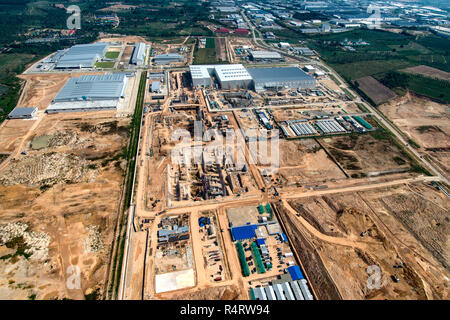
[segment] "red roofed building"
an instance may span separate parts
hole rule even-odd
[[[230,29],[226,28],[219,28],[214,31],[217,33],[230,33]]]
[[[249,30],[247,29],[235,29],[234,32],[236,34],[249,34]]]

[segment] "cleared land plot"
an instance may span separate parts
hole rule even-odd
[[[6,120],[0,128],[0,153],[10,153],[14,151],[19,145],[25,135],[34,123],[35,121],[14,119],[15,120]]]
[[[356,80],[359,89],[361,90],[377,105],[388,101],[396,96],[396,94],[388,88],[379,82],[375,78],[368,76]]]
[[[126,46],[122,55],[121,60],[122,63],[129,63],[132,54],[134,49],[134,46]]]
[[[195,286],[195,280],[194,269],[185,270],[168,273],[156,275],[155,280],[155,292],[158,293],[177,290],[181,289]]]
[[[292,241],[300,254],[305,257],[302,261],[305,265],[306,270],[318,295],[324,297],[334,291],[323,287],[327,274],[343,299],[448,299],[448,288],[443,279],[448,276],[448,267],[442,263],[449,224],[445,208],[449,201],[444,194],[424,184],[414,184],[359,193],[337,194],[289,201],[290,208],[280,206],[283,218],[293,239],[303,239],[303,241]],[[367,283],[369,276],[366,270],[370,265],[377,265],[381,270],[380,288],[368,288]],[[399,282],[393,282],[393,275],[399,278]],[[309,264],[312,258],[316,259],[314,265]]]
[[[117,120],[112,112],[90,113],[89,119],[85,119],[85,114],[62,114],[49,116],[43,120],[27,141],[27,156],[21,156],[0,172],[0,210],[2,223],[25,223],[30,226],[30,231],[41,233],[50,239],[48,245],[44,243],[42,250],[44,254],[35,259],[21,256],[11,257],[0,260],[0,295],[2,299],[12,299],[20,296],[24,293],[36,295],[36,299],[84,299],[85,292],[97,291],[101,296],[106,281],[110,250],[117,216],[124,164],[121,154],[128,140],[129,119]],[[67,268],[72,264],[81,267],[81,290],[68,290],[66,286]],[[39,150],[33,150],[28,143],[40,136],[51,136],[49,140],[41,145]],[[18,286],[8,286],[13,282],[22,283],[26,290]],[[11,249],[20,251],[19,247],[13,245]],[[0,249],[5,246],[1,242]]]
[[[226,45],[225,38],[215,38],[215,42],[216,56],[218,61],[227,61],[226,50]]]
[[[423,65],[419,65],[421,66],[418,66],[407,68],[400,70],[401,71],[414,74],[419,74],[428,77],[440,79],[448,81],[450,81],[450,73],[431,67]]]
[[[425,153],[440,167],[445,175],[448,175],[450,168],[450,153],[448,150],[450,147],[450,112],[448,105],[435,102],[425,98],[419,98],[408,94],[406,97],[393,100],[390,102],[379,106],[379,109],[398,127],[409,137],[420,146]]]
[[[299,183],[305,183],[320,182],[338,179],[344,179],[345,175],[314,139],[302,139],[300,140],[280,140],[280,167],[278,172],[282,180],[282,185],[291,185]]]
[[[227,209],[227,217],[229,222],[231,222],[233,227],[245,225],[249,222],[252,224],[258,223],[258,218],[261,216],[267,216],[266,214],[260,215],[258,212],[256,204],[255,206],[248,206],[244,207],[232,208]]]
[[[44,75],[23,75],[19,77],[26,80],[26,84],[17,106],[20,107],[27,107],[38,106],[39,110],[45,110],[53,99],[61,89],[70,77],[69,75],[65,75],[57,74],[53,75],[48,74]]]
[[[321,143],[349,175],[353,177],[372,176],[409,171],[411,167],[411,163],[407,155],[395,144],[390,136],[385,132],[380,130],[366,134],[355,134],[330,138],[320,139]]]

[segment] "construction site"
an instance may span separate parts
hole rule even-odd
[[[388,121],[347,86],[330,67],[319,61],[287,53],[274,54],[259,42],[240,37],[186,37],[177,42],[165,41],[150,42],[140,37],[109,37],[97,42],[104,43],[104,54],[92,67],[36,71],[37,63],[21,76],[26,82],[17,106],[34,110],[28,118],[7,120],[0,125],[0,209],[3,218],[0,228],[0,298],[75,299],[95,298],[145,300],[185,299],[214,300],[448,299],[448,265],[446,247],[448,231],[448,168],[434,163],[445,164],[444,146],[426,138],[437,130],[445,141],[445,125],[418,126],[412,114],[404,116],[412,101],[398,101],[395,109],[380,105]],[[45,111],[76,81],[95,89],[104,85],[112,89],[107,95],[94,90],[68,97],[84,108],[88,104],[94,109],[51,113]],[[68,268],[75,266],[81,268],[81,288],[67,289]],[[445,110],[431,102],[424,114],[417,114],[429,119]],[[376,266],[380,276],[375,286],[368,285],[368,267]],[[422,147],[417,152],[389,120],[404,131]],[[203,52],[214,52],[215,61],[201,64],[195,62]],[[114,108],[96,109],[104,100],[117,102]]]

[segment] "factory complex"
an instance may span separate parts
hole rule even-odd
[[[99,60],[103,58],[108,49],[109,45],[108,43],[100,42],[101,43],[87,44],[75,45],[68,49],[56,51],[58,52],[52,56],[42,62],[54,64],[54,69],[79,69],[90,68],[94,67],[95,63]]]
[[[263,91],[272,88],[280,89],[289,88],[308,89],[316,87],[316,80],[311,76],[307,74],[297,67],[280,67],[258,68],[246,68],[241,64],[230,64],[226,65],[190,65],[190,73],[192,78],[193,86],[197,87],[200,86],[206,87],[212,85],[211,78],[212,76],[216,77],[221,89],[245,89],[250,88],[256,91]]]
[[[46,111],[48,113],[85,111],[112,110],[117,109],[120,99],[124,97],[128,81],[127,75],[123,73],[116,74],[94,75],[86,75],[78,77],[70,78],[54,99]]]
[[[133,51],[132,57],[130,62],[132,64],[140,66],[144,64],[145,60],[146,48],[147,48],[145,43],[139,42],[135,47]]]

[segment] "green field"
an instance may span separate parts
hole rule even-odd
[[[32,62],[35,56],[30,54],[0,54],[0,123],[4,120],[6,116],[15,106],[19,96],[21,85],[21,81],[15,75],[22,72],[26,64]]]
[[[425,65],[449,72],[450,68],[450,40],[430,34],[421,36],[413,36],[405,32],[399,33],[377,30],[359,29],[343,33],[309,36],[308,45],[319,52],[323,60],[330,65],[348,82],[367,76],[372,76],[384,83],[387,76],[404,68],[420,65]],[[444,102],[448,103],[450,99],[448,82],[430,79],[417,75],[407,75],[401,83],[386,85],[398,94],[402,95],[408,90]],[[361,46],[353,45],[354,51],[345,50],[340,42],[345,40],[356,41],[362,39],[370,44]]]
[[[111,62],[107,61],[109,62],[98,62],[94,65],[98,68],[102,68],[109,69],[114,67],[115,63],[116,62]]]
[[[431,35],[427,36],[417,37],[401,33],[399,34],[385,31],[360,29],[342,33],[322,35],[311,37],[308,42],[309,46],[318,51],[323,59],[335,69],[348,81],[354,80],[366,76],[372,76],[381,75],[387,72],[403,68],[422,64],[437,68],[446,71],[450,70],[448,63],[450,56],[450,40]],[[356,51],[347,51],[343,49],[340,42],[346,39],[352,41],[357,41],[361,39],[371,44],[364,46],[354,46]]]
[[[421,75],[395,71],[396,72],[391,72],[378,79],[384,84],[397,92],[402,92],[402,90],[408,89],[420,95],[426,96],[439,101],[447,103],[450,103],[450,82],[443,80],[429,78]]]
[[[208,48],[215,48],[215,39],[210,37],[206,38],[206,43],[205,47]]]
[[[198,48],[198,44],[196,45],[194,53],[194,64],[214,64],[218,63],[216,55],[215,42],[214,38],[208,37],[210,38],[206,38],[206,43],[205,48]]]
[[[121,52],[117,52],[111,51],[113,52],[108,52],[105,54],[105,58],[111,59],[115,59],[119,57],[120,53]]]

